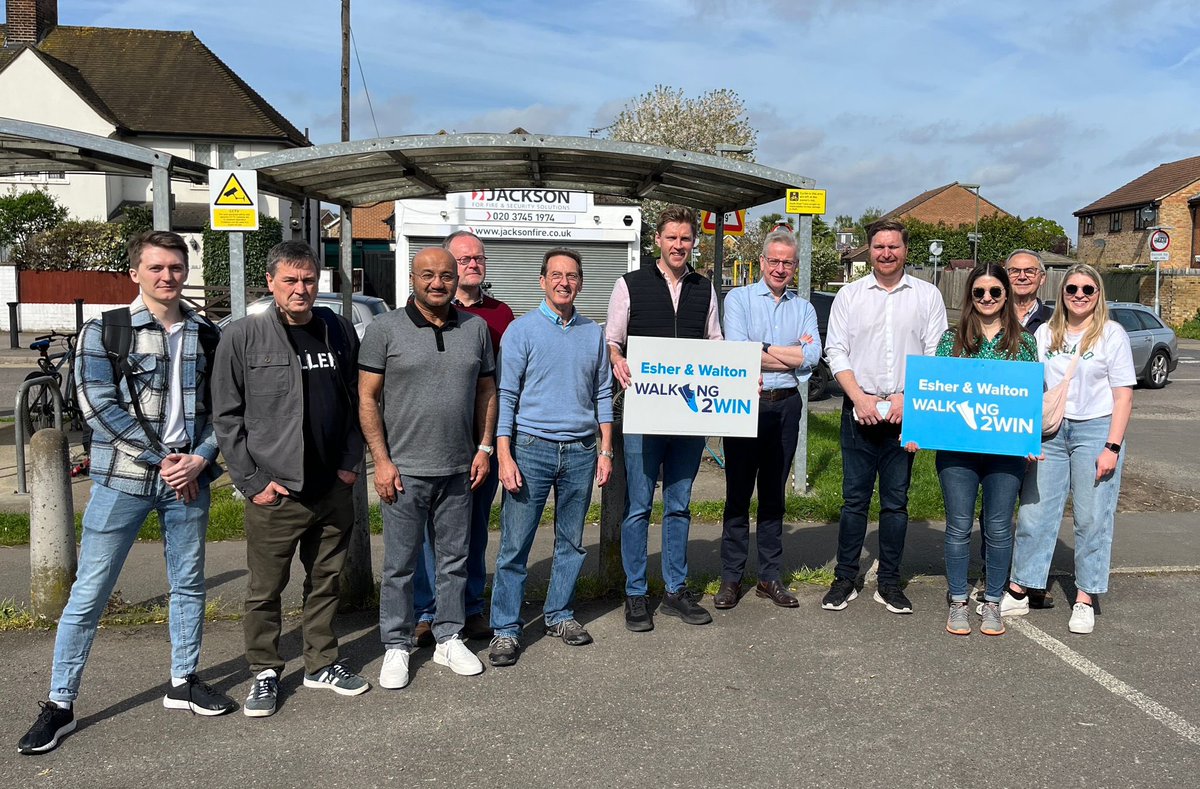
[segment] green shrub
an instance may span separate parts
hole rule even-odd
[[[125,240],[120,225],[92,220],[68,220],[27,239],[13,251],[12,260],[20,269],[35,271],[60,271],[77,270],[126,271]]]
[[[260,213],[260,229],[245,234],[244,255],[245,285],[252,287],[265,287],[266,257],[271,247],[283,240],[282,224],[276,219]],[[209,285],[230,286],[228,232],[214,231],[206,222],[203,232],[203,262],[205,283]]]
[[[1180,326],[1175,328],[1176,334],[1181,338],[1200,340],[1200,309],[1198,309],[1196,315],[1191,319]]]

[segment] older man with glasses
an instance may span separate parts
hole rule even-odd
[[[1053,313],[1053,309],[1039,300],[1037,294],[1046,277],[1044,262],[1039,252],[1026,249],[1017,249],[1009,255],[1005,265],[1013,291],[1013,302],[1018,318],[1026,331],[1032,333],[1042,324],[1048,321]]]
[[[797,271],[797,239],[787,228],[779,228],[765,236],[760,263],[762,274],[760,282],[731,290],[725,300],[725,335],[727,340],[762,342],[762,391],[760,397],[757,437],[726,439],[726,493],[721,550],[723,579],[713,604],[719,609],[733,608],[738,602],[749,549],[749,510],[751,497],[757,482],[758,500],[756,537],[758,558],[756,595],[788,609],[799,605],[780,577],[786,485],[798,442],[798,428],[804,404],[800,392],[821,358],[821,345],[815,308],[789,287]]]

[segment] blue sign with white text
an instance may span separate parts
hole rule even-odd
[[[1039,363],[941,357],[908,356],[907,364],[901,443],[915,442],[921,449],[941,449],[990,454],[1023,456],[1041,454],[1043,388],[1043,365]]]

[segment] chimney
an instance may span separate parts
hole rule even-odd
[[[7,22],[6,33],[6,45],[37,44],[58,24],[57,0],[6,0]]]

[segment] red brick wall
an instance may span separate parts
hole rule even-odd
[[[1149,256],[1149,230],[1135,230],[1135,209],[1121,210],[1121,231],[1109,232],[1111,211],[1094,215],[1095,234],[1084,236],[1084,218],[1079,219],[1078,259],[1095,266],[1114,266],[1136,264],[1152,265]],[[1193,259],[1199,253],[1196,223],[1196,211],[1188,206],[1187,202],[1200,188],[1200,182],[1195,182],[1163,199],[1159,209],[1157,224],[1171,229],[1170,259],[1162,264],[1162,268],[1200,268],[1200,264]],[[1104,240],[1103,247],[1096,245],[1095,240]]]

